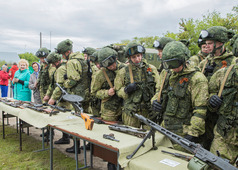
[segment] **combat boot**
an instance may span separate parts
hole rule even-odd
[[[75,153],[75,142],[74,145],[72,147],[68,148],[66,148],[66,152],[71,153]],[[80,141],[77,141],[78,145],[78,154],[82,153],[81,152],[80,147]]]
[[[70,142],[69,135],[65,133],[64,132],[62,138],[61,138],[57,141],[54,142],[54,144],[70,144]]]

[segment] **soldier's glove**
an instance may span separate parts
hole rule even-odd
[[[137,87],[136,83],[131,83],[124,88],[124,92],[127,94],[129,94],[133,92],[137,89]]]
[[[199,138],[194,136],[188,135],[189,134],[185,135],[185,137],[184,138],[192,142],[197,143],[199,142]]]
[[[205,68],[205,72],[209,73],[213,73],[213,71],[216,65],[215,61],[212,65],[209,65]]]
[[[64,74],[64,80],[68,79],[67,74]]]
[[[209,101],[208,101],[210,105],[214,108],[219,108],[220,107],[222,103],[222,99],[218,96],[216,95],[214,95],[210,97]]]
[[[156,101],[158,100],[154,100],[152,104],[152,107],[153,111],[158,112],[160,113],[162,109],[162,105],[158,102]]]

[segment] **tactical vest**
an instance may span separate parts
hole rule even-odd
[[[39,77],[39,81],[38,85],[42,88],[44,94],[46,93],[48,89],[51,82],[50,83],[49,71],[50,65],[45,65],[47,66],[42,66],[40,70]]]
[[[105,101],[104,108],[112,111],[115,112],[117,111],[120,106],[121,108],[122,98],[118,97],[116,94],[114,95],[109,98],[110,99]],[[113,86],[114,86],[114,80],[116,76],[116,73],[113,71],[106,69],[105,70],[105,71],[107,75]],[[106,89],[106,90],[110,89],[110,87],[107,81],[105,81],[102,85],[101,89]],[[119,66],[119,70],[120,69],[124,67],[124,65],[120,64]]]
[[[223,90],[222,92],[223,102],[218,112],[219,113],[219,117],[217,123],[217,132],[224,138],[228,137],[226,136],[230,129],[238,126],[238,81],[238,69],[233,68],[228,76],[228,77]]]
[[[218,70],[225,67],[230,66],[233,59],[232,55],[229,56],[224,59],[216,59],[214,63],[211,62],[211,60],[208,61],[205,68],[208,66],[210,66],[214,64],[215,64],[215,66],[212,73],[209,73],[205,71],[204,74],[207,78],[208,80],[209,81],[212,75]]]
[[[148,64],[146,64],[141,68],[133,66],[132,67],[132,71],[134,82],[135,82],[137,86],[137,90],[135,91],[131,94],[129,94],[127,99],[125,100],[124,107],[126,113],[131,114],[131,112],[137,112],[141,110],[142,108],[148,111],[149,114],[152,110],[151,109],[151,105],[150,101],[153,96],[154,96],[155,92],[155,88],[156,82],[155,84],[155,79],[153,76],[152,70],[151,69]],[[130,67],[126,66],[125,81],[125,86],[129,85],[130,83],[130,79],[129,68]],[[140,72],[143,74],[138,74],[138,72]]]
[[[89,86],[90,86],[88,74],[88,67],[87,63],[84,59],[78,58],[72,58],[78,60],[80,62],[82,70],[81,77],[80,79],[74,87],[69,90],[73,93],[73,94],[78,95],[84,98],[84,102],[88,101],[89,99]],[[80,72],[80,70],[77,70],[77,72]]]
[[[188,86],[192,77],[197,71],[194,71],[189,74],[183,75],[178,77],[174,82],[169,84],[167,91],[168,91],[168,97],[166,105],[166,108],[163,116],[165,128],[175,133],[182,134],[183,132],[183,125],[190,125],[190,120],[193,114],[193,110],[192,106],[191,95],[188,91]]]
[[[117,111],[119,107],[121,107],[122,102],[122,98],[118,97],[116,94],[112,96],[109,98],[110,99],[106,101],[104,105],[104,108],[115,112]],[[114,87],[114,80],[116,76],[116,73],[113,71],[106,69],[105,70],[106,74],[108,75],[109,79],[111,82]],[[106,89],[106,90],[110,89],[110,87],[107,81],[105,81],[102,85],[101,89]],[[125,66],[121,64],[119,65],[119,69],[123,68]]]

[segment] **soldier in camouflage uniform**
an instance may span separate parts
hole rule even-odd
[[[44,47],[42,48],[41,48],[36,52],[36,56],[39,58],[40,58],[41,65],[39,73],[39,76],[37,80],[37,86],[40,91],[40,95],[42,102],[44,102],[43,99],[46,95],[48,89],[51,82],[52,75],[55,70],[55,67],[52,67],[52,65],[45,62],[45,58],[47,57],[50,52],[51,51]],[[48,99],[47,102],[49,99],[48,97]]]
[[[233,52],[229,52],[225,49],[224,44],[234,35],[233,32],[232,32],[221,26],[215,26],[211,27],[206,30],[202,30],[200,34],[201,38],[206,41],[207,51],[208,49],[209,54],[199,65],[199,67],[204,75],[207,77],[208,81],[209,81],[211,77],[214,73],[220,69],[232,65],[230,64],[235,64],[236,57],[231,53]],[[214,113],[214,114],[210,113],[210,111],[207,112],[206,125],[206,132],[204,136],[204,147],[208,150],[210,149],[210,145],[213,139],[214,133],[213,135],[213,130],[215,125],[218,118],[218,115]]]
[[[62,60],[62,59],[61,55],[55,52],[51,52],[46,59],[46,61],[56,67],[56,70],[53,76],[53,80],[49,88],[49,90],[51,93],[52,94],[50,99],[48,102],[48,104],[54,105],[60,98],[62,94],[62,92],[59,87],[54,84],[57,83],[62,87],[65,80],[64,76],[66,73],[66,66],[67,60]],[[59,140],[54,142],[56,144],[68,144],[70,143],[69,136],[68,134],[63,133],[63,136]],[[72,105],[69,103],[65,101],[61,100],[62,101],[58,101],[58,106],[64,107],[71,110],[72,109]]]
[[[135,112],[136,113],[145,116],[147,119],[150,116],[151,108],[150,100],[155,93],[155,86],[159,76],[156,68],[152,65],[147,63],[147,61],[143,58],[143,54],[145,54],[145,48],[138,43],[134,42],[130,42],[126,47],[126,56],[128,57],[129,63],[128,65],[119,71],[115,79],[115,88],[119,97],[121,97],[124,99],[124,103],[122,117],[123,123],[131,126],[140,128],[141,123],[138,119],[133,116]],[[144,125],[143,128],[147,128]]]
[[[225,85],[220,97],[217,95],[222,83],[223,83],[225,75],[228,69],[229,68],[224,68],[217,71],[211,78],[209,84],[210,99],[208,101],[208,107],[211,112],[216,112],[219,116],[217,123],[214,129],[214,139],[213,139],[210,151],[215,154],[217,154],[217,149],[219,152],[221,157],[225,158],[229,160],[232,165],[238,160],[238,63],[232,69],[228,75]],[[236,166],[238,167],[238,162],[236,162]]]
[[[67,88],[68,93],[71,94],[78,95],[84,98],[82,105],[84,112],[88,112],[90,94],[89,91],[90,82],[89,79],[90,79],[88,73],[89,73],[87,61],[83,59],[85,58],[79,53],[81,52],[72,53],[72,41],[68,40],[66,40],[61,43],[57,48],[63,56],[67,53],[69,58],[69,60],[67,63],[67,73],[65,77],[64,87]],[[69,41],[71,43],[66,43]]]
[[[204,60],[208,55],[209,54],[206,46],[206,41],[201,38],[199,38],[198,41],[198,45],[201,50],[198,52],[198,54],[191,57],[190,58],[189,60],[191,61],[191,65],[196,66],[198,66],[200,62]]]
[[[200,72],[194,68],[189,66],[189,65],[186,61],[190,54],[188,48],[181,42],[174,41],[167,44],[163,50],[162,57],[165,70],[171,69],[171,75],[165,79],[164,85],[163,82],[165,74],[160,75],[156,90],[157,92],[154,96],[151,101],[153,110],[163,115],[162,126],[176,134],[183,136],[187,139],[193,142],[199,142],[199,138],[205,131],[205,122],[207,107],[206,109],[206,104],[208,96],[208,82],[205,76]],[[161,86],[163,86],[162,93],[162,101],[157,101],[158,96]],[[183,150],[178,145],[174,145],[176,149]]]
[[[230,52],[225,49],[224,45],[234,34],[234,33],[221,26],[213,26],[206,30],[202,30],[200,34],[200,37],[204,40],[206,40],[207,49],[209,53],[209,54],[206,59],[202,61],[199,65],[199,67],[209,81],[211,76],[218,70],[222,68],[226,67],[232,64],[235,64],[236,57]]]
[[[114,78],[115,80],[116,75],[120,69],[122,69],[125,65],[116,60],[117,56],[117,52],[109,47],[105,47],[100,50],[98,56],[98,61],[101,65],[101,69],[93,76],[91,87],[91,92],[92,96],[94,96],[100,99],[101,99],[101,108],[100,112],[102,119],[110,121],[118,121],[121,115],[121,109],[122,99],[116,94],[115,89]],[[111,87],[108,81],[107,80],[106,75],[111,83]]]
[[[175,41],[175,40],[169,37],[163,37],[158,40],[154,41],[153,46],[154,48],[158,50],[158,55],[161,61],[162,57],[162,53],[163,49],[167,43],[172,42],[170,41]],[[158,72],[161,73],[163,69],[163,64],[161,63],[158,69]]]

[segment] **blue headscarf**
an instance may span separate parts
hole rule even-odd
[[[35,71],[32,73],[36,75],[36,79],[38,79],[38,77],[40,69],[40,64],[37,62],[33,62],[32,65],[33,67],[33,64],[37,64],[38,66],[38,71],[37,72]]]

